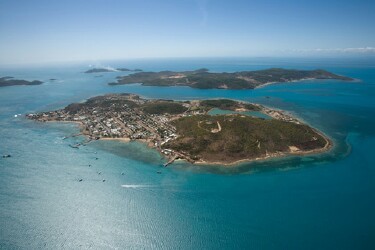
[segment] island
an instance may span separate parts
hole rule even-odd
[[[230,73],[214,73],[207,71],[209,70],[204,68],[199,70],[178,72],[171,71],[151,72],[140,72],[131,74],[127,76],[121,76],[117,78],[117,82],[107,83],[110,85],[119,85],[137,83],[141,83],[148,86],[188,86],[193,88],[206,89],[253,89],[266,84],[275,83],[279,83],[313,79],[333,79],[347,81],[354,80],[348,77],[337,75],[327,71],[319,69],[315,70],[299,70],[275,68],[255,71],[245,71]]]
[[[129,72],[133,71],[134,72],[139,72],[143,70],[139,69],[135,69],[133,70],[126,68],[94,68],[86,71],[83,73],[99,73],[116,72]]]
[[[14,77],[7,76],[5,77],[0,77],[0,87],[12,86],[19,85],[39,85],[43,83],[44,82],[36,80],[32,81],[22,80],[14,79]]]
[[[135,94],[123,93],[93,97],[82,103],[73,103],[60,110],[27,114],[27,118],[42,122],[76,122],[80,124],[82,134],[88,136],[84,144],[94,140],[104,139],[130,141],[134,140],[141,141],[154,148],[167,158],[166,166],[179,158],[195,164],[208,164],[233,165],[246,161],[250,161],[296,154],[309,154],[323,152],[329,149],[332,145],[331,141],[322,133],[295,118],[283,111],[269,108],[258,104],[225,99],[181,101],[145,99]],[[71,146],[79,149],[80,144]]]

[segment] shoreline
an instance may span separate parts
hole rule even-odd
[[[213,89],[254,89],[264,87],[271,84],[278,83],[299,82],[309,80],[329,80],[352,81],[352,78],[336,74],[323,69],[308,70],[294,69],[287,69],[281,67],[277,68],[270,68],[251,70],[228,72],[212,72],[208,69],[205,68],[196,70],[184,71],[161,71],[147,72],[146,75],[133,74],[124,76],[119,76],[115,82],[110,82],[109,85],[125,85],[135,83],[139,83],[144,86],[156,86],[160,87],[183,86],[187,86],[192,88]],[[207,79],[211,79],[213,75],[218,82],[214,84],[211,83],[207,84]],[[241,86],[232,83],[234,81],[239,79],[243,81]],[[188,81],[192,74],[196,76],[192,82]],[[211,74],[209,75],[198,75],[203,72]],[[222,79],[224,73],[226,78]],[[170,81],[165,81],[167,79]]]
[[[346,82],[350,82],[354,83],[357,82],[361,82],[361,80],[360,79],[352,78],[352,80],[346,80],[332,79],[328,79],[310,78],[303,78],[305,79],[295,80],[288,81],[282,82],[268,82],[255,87],[254,89],[257,89],[265,87],[269,85],[278,84],[294,83],[297,82],[314,81],[334,80],[342,81]]]
[[[194,164],[204,166],[204,165],[211,166],[216,166],[218,165],[228,167],[237,167],[242,164],[250,163],[264,160],[268,160],[282,158],[289,156],[296,156],[317,155],[321,153],[329,152],[332,148],[333,144],[331,139],[325,135],[319,132],[317,132],[314,128],[314,131],[321,135],[326,141],[326,145],[322,148],[309,150],[308,151],[304,151],[286,152],[272,153],[267,156],[237,160],[233,162],[210,162],[202,160],[197,161],[192,164]]]
[[[317,155],[323,153],[328,152],[332,149],[334,145],[332,139],[324,133],[316,128],[312,126],[298,116],[295,115],[288,111],[282,110],[276,108],[272,108],[261,104],[261,106],[267,110],[276,111],[287,117],[289,117],[301,124],[304,124],[308,126],[316,133],[322,137],[326,142],[325,147],[304,151],[297,150],[299,151],[284,152],[272,153],[268,155],[260,157],[242,159],[231,162],[210,162],[203,160],[194,161],[193,166],[194,164],[203,166],[205,165],[210,166],[214,166],[219,165],[229,167],[236,167],[242,164],[254,162],[258,161],[275,159],[290,156],[296,156],[301,155],[299,156],[312,155]],[[190,162],[189,160],[185,159],[180,159],[186,162]],[[278,119],[276,117],[270,116],[274,119]],[[259,105],[260,104],[252,103],[251,104]],[[262,112],[268,115],[270,115],[266,113]]]
[[[213,89],[234,90],[253,90],[263,88],[270,85],[279,84],[283,84],[300,82],[317,81],[331,80],[335,81],[335,80],[339,81],[350,82],[354,83],[357,82],[361,82],[361,80],[360,79],[352,78],[352,80],[343,80],[331,78],[324,79],[318,78],[302,78],[304,79],[285,81],[283,82],[279,81],[269,82],[256,86],[252,88],[248,88],[238,89],[225,87],[207,88],[209,89]],[[111,86],[130,85],[136,85],[156,87],[187,87],[195,89],[190,85],[186,84],[182,84],[166,85],[156,85],[141,83],[126,83],[122,84],[115,84]]]
[[[268,86],[268,85],[279,84],[292,83],[304,81],[322,80],[330,80],[332,79],[327,79],[311,78],[305,78],[303,79],[298,80],[294,80],[283,82],[268,82],[261,85],[255,87],[254,89],[262,88]],[[333,78],[332,80],[334,80]]]
[[[129,138],[101,138],[98,140],[111,141],[118,141],[126,143],[133,141],[144,143],[151,149],[155,149],[170,163],[166,164],[169,165],[176,161],[179,161],[187,163],[191,163],[192,165],[209,166],[218,166],[216,165],[227,167],[237,167],[243,164],[265,160],[268,160],[282,158],[290,156],[296,156],[317,155],[323,153],[328,152],[332,149],[334,145],[331,139],[326,135],[324,133],[309,125],[316,133],[323,137],[326,142],[326,144],[321,148],[304,151],[280,152],[270,154],[266,156],[251,158],[242,159],[231,162],[211,162],[203,160],[191,161],[189,156],[185,157],[180,157],[185,154],[176,151],[176,155],[179,157],[173,156],[166,157],[159,149],[149,145],[150,141],[143,139],[138,139],[132,140]]]
[[[150,139],[132,139],[129,137],[93,137],[85,128],[83,122],[71,120],[72,121],[64,120],[63,121],[57,120],[53,120],[41,121],[44,122],[53,122],[70,123],[79,125],[80,134],[88,138],[87,144],[88,143],[94,140],[113,141],[117,141],[127,143],[134,141],[144,143],[151,149],[157,150],[167,161],[166,166],[173,163],[175,160],[179,160],[190,163],[194,165],[205,165],[210,166],[215,165],[236,167],[244,163],[281,158],[289,156],[301,156],[328,152],[334,145],[330,138],[322,132],[308,124],[301,118],[288,111],[278,109],[255,103],[245,102],[255,105],[261,105],[261,112],[272,117],[273,119],[280,120],[287,120],[294,123],[300,124],[304,124],[311,128],[314,132],[322,137],[326,141],[324,147],[303,151],[291,145],[289,147],[289,151],[283,151],[270,153],[259,157],[241,159],[230,161],[207,161],[202,159],[196,160],[191,159],[191,156],[183,154],[183,152],[175,151],[170,154],[165,154],[164,149],[165,148],[155,147]],[[271,113],[268,112],[276,112],[276,115]]]
[[[124,142],[128,143],[126,142],[130,142],[132,141],[131,139],[126,137],[120,138],[110,138],[102,137],[104,138],[99,138],[99,140],[108,141],[117,141]]]
[[[179,161],[188,162],[194,165],[198,165],[203,166],[205,165],[210,166],[216,166],[218,165],[228,167],[238,167],[239,165],[258,161],[275,159],[282,158],[289,156],[300,156],[313,155],[327,152],[331,150],[334,145],[331,139],[326,135],[324,133],[309,125],[316,133],[323,137],[326,142],[325,146],[321,148],[304,151],[284,152],[272,153],[268,155],[260,157],[242,159],[231,162],[211,162],[203,160],[199,160],[193,162],[185,158],[178,157],[173,161]],[[102,137],[97,140],[110,141],[117,141],[127,143],[134,141],[144,143],[151,149],[156,149],[168,162],[174,157],[167,157],[166,155],[162,154],[161,150],[149,145],[150,141],[143,139],[135,139],[133,140],[127,137],[119,138]],[[73,123],[79,125],[83,136],[88,137],[90,136],[83,133],[82,128],[83,124],[78,121],[48,121],[51,122],[56,122]],[[297,118],[293,116],[292,117],[300,122],[302,119]],[[283,111],[278,109],[277,111],[284,113],[288,111]],[[177,154],[181,156],[181,152],[176,152]],[[300,123],[308,124],[304,122]],[[290,116],[292,114],[287,114]]]

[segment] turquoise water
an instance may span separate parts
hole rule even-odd
[[[212,108],[208,113],[208,114],[213,115],[218,115],[235,114],[240,114],[255,117],[265,119],[272,119],[271,117],[261,112],[257,111],[251,111],[239,112],[228,110],[224,110],[216,108]]]
[[[142,68],[146,70],[187,70],[206,67],[214,71],[233,71],[280,67],[306,69],[321,68],[359,79],[355,84],[336,81],[311,81],[273,85],[254,90],[201,90],[184,87],[149,87],[134,85],[110,87],[106,83],[125,73],[102,73],[103,77],[80,73],[87,69],[87,65],[72,65],[24,68],[0,68],[0,76],[10,75],[18,78],[45,80],[45,84],[38,86],[16,86],[0,88],[0,154],[11,154],[12,158],[0,158],[0,249],[7,249],[113,249],[193,249],[371,249],[375,247],[375,84],[375,62],[371,60],[347,59],[229,59],[163,60],[116,62],[107,62],[114,67]],[[164,159],[156,152],[142,144],[98,141],[76,150],[67,145],[84,139],[79,137],[61,140],[65,136],[77,133],[78,129],[75,124],[37,123],[13,115],[60,108],[72,102],[81,101],[91,96],[117,92],[133,92],[149,98],[164,98],[182,100],[212,98],[228,98],[254,102],[289,111],[330,136],[336,145],[331,152],[315,156],[293,157],[242,165],[236,168],[205,167],[179,163],[163,168]],[[58,81],[47,81],[55,77]]]

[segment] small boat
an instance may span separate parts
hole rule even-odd
[[[10,158],[12,156],[10,154],[6,154],[6,155],[1,156],[4,158]]]
[[[157,171],[158,175],[159,174],[163,173],[161,171]]]

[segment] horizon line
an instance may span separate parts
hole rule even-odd
[[[269,55],[237,56],[239,55],[227,56],[220,55],[216,56],[182,56],[150,57],[139,57],[117,58],[90,59],[63,60],[51,61],[30,62],[26,62],[0,63],[0,67],[31,66],[45,66],[50,65],[73,64],[82,64],[86,63],[92,65],[111,62],[130,61],[136,61],[169,60],[177,60],[200,59],[258,59],[268,59],[266,58],[275,59],[340,59],[364,59],[368,58],[375,59],[375,53],[352,54],[346,53],[348,54],[330,54],[308,55],[304,54],[296,55],[277,55],[273,56]]]

